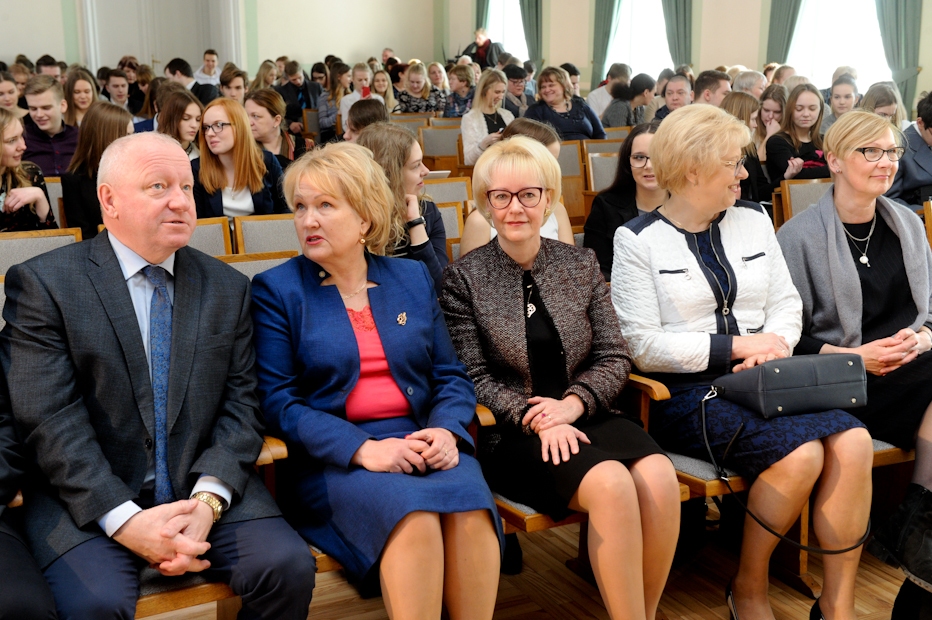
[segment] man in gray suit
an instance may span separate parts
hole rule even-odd
[[[263,425],[257,400],[248,279],[218,261],[186,246],[196,223],[191,166],[177,142],[153,132],[118,139],[105,151],[98,172],[98,195],[107,232],[92,240],[47,253],[10,269],[6,278],[5,328],[0,333],[0,358],[11,394],[12,410],[34,463],[26,497],[26,536],[52,590],[60,618],[132,618],[138,594],[138,570],[147,564],[170,576],[203,570],[208,579],[227,582],[244,600],[240,618],[306,618],[314,581],[314,562],[306,544],[285,522],[252,466],[261,447]]]
[[[906,152],[899,162],[898,171],[886,196],[918,209],[932,194],[932,92],[917,103],[917,117],[915,126],[910,126],[904,133],[908,143]]]

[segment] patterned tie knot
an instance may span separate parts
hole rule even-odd
[[[157,288],[164,286],[166,286],[167,278],[165,269],[161,267],[152,265],[148,265],[142,269],[143,273],[152,284]]]

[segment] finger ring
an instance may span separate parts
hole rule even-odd
[[[450,450],[446,449],[444,451],[444,456],[447,456],[449,451]]]
[[[541,414],[542,419],[547,417],[547,413],[545,412]]]

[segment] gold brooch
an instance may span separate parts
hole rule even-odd
[[[402,313],[398,315],[397,320],[398,324],[402,326],[406,325],[407,318],[406,316],[406,312],[402,312]]]

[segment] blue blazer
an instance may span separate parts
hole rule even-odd
[[[134,133],[150,132],[155,130],[154,119],[144,119],[144,120],[134,123]]]
[[[908,142],[906,152],[901,160],[893,183],[885,195],[904,204],[918,208],[922,206],[923,198],[920,194],[923,187],[932,186],[932,150],[919,133],[914,124],[904,132]]]
[[[261,215],[277,213],[290,213],[282,194],[282,180],[283,174],[281,166],[276,157],[270,152],[262,150],[263,158],[267,171],[263,179],[263,186],[260,191],[252,195],[255,215]],[[199,180],[200,158],[191,161],[192,169],[195,183],[194,188],[194,195],[198,219],[204,218],[219,217],[224,215],[221,190],[209,195]]]
[[[254,278],[252,302],[260,397],[269,428],[302,454],[347,469],[354,454],[370,435],[346,419],[345,402],[360,377],[360,359],[354,331],[337,287],[320,285],[327,273],[318,265],[301,255]],[[470,453],[474,443],[466,430],[475,414],[476,401],[473,383],[456,354],[426,266],[420,261],[367,255],[368,279],[378,285],[368,291],[371,308],[392,376],[410,404],[419,427],[446,428],[461,439],[460,449]]]

